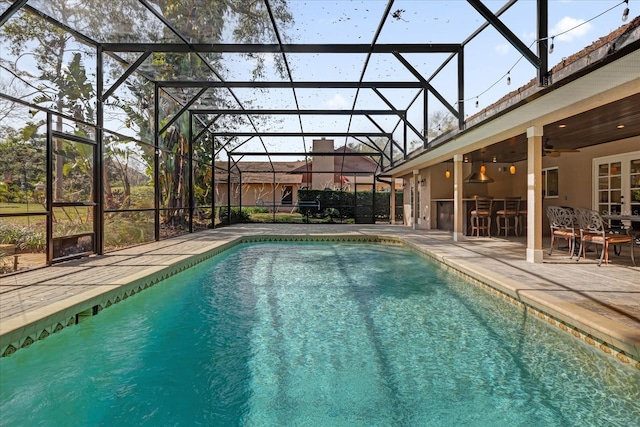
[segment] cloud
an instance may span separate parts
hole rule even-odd
[[[507,55],[509,52],[510,48],[510,44],[508,43],[503,43],[505,44],[501,44],[494,47],[495,52],[500,55]]]
[[[549,36],[553,36],[557,34],[565,33],[557,36],[556,39],[561,41],[570,42],[587,34],[592,28],[592,24],[582,19],[573,18],[566,16],[559,21],[549,32]],[[563,33],[567,31],[569,32]]]
[[[325,101],[324,104],[327,109],[343,109],[347,107],[347,103],[346,101],[340,94],[336,93],[331,99]]]

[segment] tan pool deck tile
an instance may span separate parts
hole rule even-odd
[[[566,252],[556,250],[552,256],[545,255],[544,263],[536,264],[525,262],[525,238],[468,238],[461,242],[453,242],[450,233],[434,230],[416,230],[400,225],[383,225],[243,224],[191,234],[120,250],[104,255],[74,260],[52,266],[0,277],[0,351],[12,340],[39,325],[46,325],[55,314],[73,315],[75,310],[148,276],[164,277],[171,268],[189,266],[192,256],[201,256],[241,237],[294,236],[381,236],[400,240],[446,265],[511,297],[514,303],[527,303],[536,311],[554,317],[549,323],[564,322],[622,350],[636,361],[640,361],[640,267],[634,267],[622,257],[612,256],[613,264],[598,267],[593,255],[587,260],[570,260]]]

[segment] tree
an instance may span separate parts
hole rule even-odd
[[[448,132],[457,128],[458,124],[457,118],[453,116],[450,112],[443,110],[438,110],[433,113],[429,116],[427,128],[427,136],[429,140],[433,139],[442,134]]]
[[[38,134],[37,130],[41,124],[37,123],[29,123],[20,131],[4,126],[0,132],[5,138],[0,143],[0,181],[3,185],[0,194],[0,201],[17,203],[31,200],[38,182],[45,182],[46,172],[44,135]]]
[[[274,40],[271,17],[266,3],[253,0],[153,0],[149,2],[179,33],[179,37],[157,19],[147,20],[150,11],[142,2],[106,2],[99,0],[87,0],[80,2],[69,0],[51,0],[38,6],[45,14],[55,17],[81,33],[97,40],[126,41],[137,38],[154,42],[184,40],[188,42],[217,43],[229,32],[237,42],[262,43],[266,40]],[[25,12],[16,15],[0,28],[0,41],[8,47],[14,59],[13,63],[0,64],[36,90],[34,101],[50,109],[95,124],[95,104],[97,97],[93,84],[88,80],[82,61],[94,55],[95,49],[84,45],[71,34],[36,15]],[[161,165],[167,174],[158,185],[164,185],[169,207],[179,209],[187,205],[187,140],[188,118],[185,114],[161,136],[162,147],[170,153]],[[170,80],[188,76],[193,79],[213,79],[224,78],[219,70],[224,70],[222,55],[212,53],[169,53],[153,53],[150,61],[154,68],[154,77],[160,80]],[[129,77],[125,84],[130,93],[120,98],[112,97],[105,103],[122,109],[127,117],[126,123],[138,125],[140,139],[149,142],[154,140],[155,125],[150,107],[153,103],[153,85],[141,75]],[[158,101],[161,127],[188,101],[195,95],[196,90],[171,91],[167,89]],[[286,41],[286,30],[293,21],[286,0],[273,0],[269,4],[280,33]],[[202,102],[211,107],[225,107],[236,106],[236,101],[224,90],[209,90],[202,95]],[[193,157],[202,158],[211,157],[216,148],[212,138],[206,136],[194,149]],[[54,200],[62,194],[63,156],[56,156]],[[257,77],[265,73],[265,56],[247,54],[254,64],[253,76]],[[19,69],[18,62],[26,55],[30,55],[37,65],[38,75]],[[275,56],[276,71],[285,74],[283,57]],[[244,120],[240,118],[225,118],[216,124],[220,126],[233,127],[233,120]],[[155,153],[148,149],[143,156],[151,166]],[[123,53],[122,57],[132,63],[138,54]],[[55,123],[56,130],[63,131],[63,119],[59,116]],[[60,153],[69,151],[59,141],[54,149]],[[104,17],[118,17],[116,22]],[[123,70],[114,70],[119,77]],[[123,27],[132,30],[123,32]]]

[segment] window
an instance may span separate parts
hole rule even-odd
[[[293,187],[291,186],[283,186],[282,191],[281,205],[292,205],[293,203]]]
[[[559,196],[558,185],[558,167],[542,169],[543,196],[545,198],[556,198]]]

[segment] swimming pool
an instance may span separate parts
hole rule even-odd
[[[275,243],[240,245],[100,313],[75,328],[69,328],[0,361],[0,425],[418,425],[634,425],[640,417],[640,374],[631,368],[625,369],[532,317],[521,310],[452,275],[419,256],[400,247],[336,243]]]

